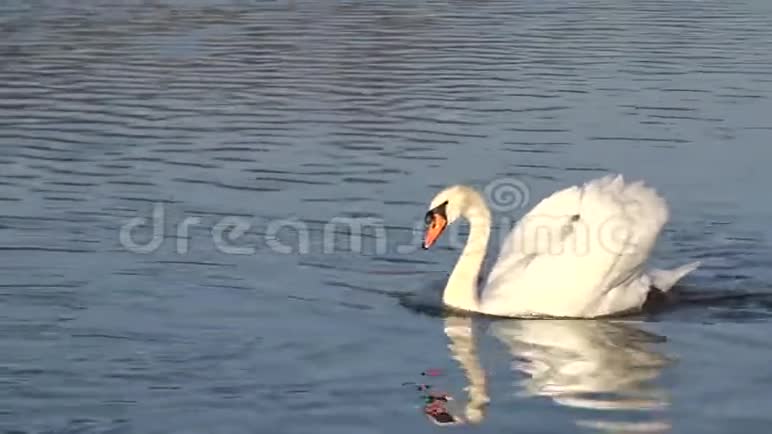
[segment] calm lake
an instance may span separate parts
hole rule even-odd
[[[772,2],[765,0],[493,0],[489,1],[133,0],[0,0],[0,433],[239,433],[338,434],[455,432],[516,433],[768,433],[772,422],[772,207],[768,195],[772,179]],[[669,201],[671,216],[652,258],[653,265],[670,267],[701,259],[704,265],[681,282],[679,303],[661,312],[615,321],[531,321],[449,316],[438,312],[438,297],[468,230],[460,226],[433,249],[421,251],[419,229],[430,198],[447,184],[466,183],[481,189],[504,181],[517,186],[516,203],[495,214],[499,234],[548,193],[610,172],[648,181]],[[422,412],[421,393],[408,382],[425,382],[452,395],[457,414],[474,416],[478,423],[438,428]],[[421,376],[426,369],[438,369],[440,376]]]

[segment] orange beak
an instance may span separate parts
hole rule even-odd
[[[447,225],[447,221],[445,217],[439,213],[431,213],[431,222],[427,224],[425,231],[425,235],[423,245],[423,249],[427,249],[433,245],[440,236],[445,229]]]

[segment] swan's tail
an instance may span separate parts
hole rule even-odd
[[[701,261],[695,261],[671,270],[653,269],[647,273],[651,279],[652,283],[652,286],[663,292],[667,292],[680,280],[685,276],[696,269],[701,265]]]

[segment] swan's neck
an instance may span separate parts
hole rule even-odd
[[[490,213],[484,201],[480,200],[465,209],[461,216],[468,220],[470,225],[470,233],[466,244],[450,276],[443,294],[443,303],[454,308],[469,311],[479,311],[478,290],[477,284],[481,269],[487,250],[490,233]]]

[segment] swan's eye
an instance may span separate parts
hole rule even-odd
[[[424,221],[426,226],[436,227],[438,218],[442,218],[443,222],[447,220],[445,209],[447,205],[447,200],[440,205],[430,210],[426,213]]]

